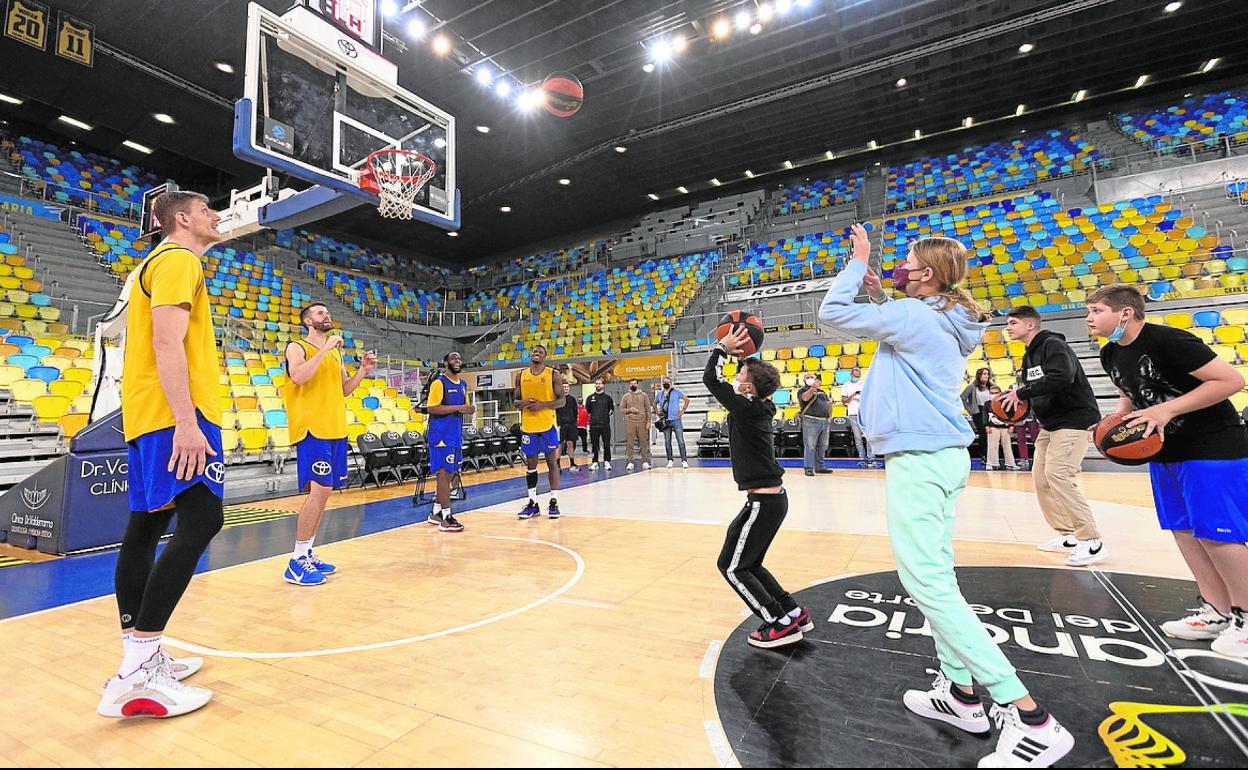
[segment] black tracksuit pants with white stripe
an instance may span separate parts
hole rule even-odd
[[[792,596],[782,588],[774,576],[761,565],[788,512],[787,495],[783,491],[778,494],[749,494],[746,505],[729,526],[725,542],[717,563],[719,569],[730,585],[743,599],[751,611],[765,622],[772,623],[798,607]]]

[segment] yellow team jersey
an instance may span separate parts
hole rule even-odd
[[[122,408],[125,439],[130,441],[143,435],[174,426],[174,416],[159,380],[153,344],[153,322],[152,311],[155,307],[189,304],[191,309],[184,347],[187,361],[190,397],[194,406],[205,419],[218,426],[222,422],[218,391],[220,367],[201,260],[194,252],[172,241],[165,241],[152,250],[137,268],[137,282],[130,295],[127,313],[126,340],[122,378]]]
[[[286,403],[291,443],[302,441],[308,434],[321,439],[338,439],[347,437],[346,401],[343,391],[344,367],[340,348],[336,348],[325,354],[312,377],[300,386],[289,379],[282,392]],[[299,340],[291,343],[302,347],[306,359],[311,359],[320,349],[306,340]]]
[[[543,402],[550,402],[555,399],[554,378],[554,370],[545,366],[542,371],[536,375],[532,373],[531,369],[527,367],[521,371],[519,379],[520,395],[521,399],[533,398]],[[556,421],[554,408],[535,411],[521,410],[521,430],[526,433],[542,433],[555,427]]]

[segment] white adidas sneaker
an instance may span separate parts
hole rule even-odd
[[[166,718],[187,714],[202,707],[213,697],[210,690],[184,685],[176,680],[163,656],[158,655],[138,670],[125,678],[113,677],[105,685],[103,694],[97,708],[97,713],[109,718],[143,717]]]
[[[1036,546],[1037,550],[1048,552],[1069,552],[1076,548],[1078,541],[1072,536],[1058,535]]]
[[[1190,615],[1181,619],[1166,622],[1161,625],[1162,632],[1172,638],[1193,641],[1204,641],[1217,639],[1225,631],[1232,626],[1232,618],[1221,613],[1199,596],[1201,606]]]
[[[991,723],[986,715],[982,703],[964,704],[952,695],[951,689],[954,685],[942,672],[929,669],[928,673],[936,677],[930,690],[907,690],[903,696],[903,702],[907,709],[922,717],[939,721],[952,725],[967,732],[977,734],[987,733],[991,728]]]
[[[1102,540],[1085,540],[1077,541],[1077,545],[1067,558],[1066,565],[1075,567],[1088,566],[1104,559],[1107,555],[1107,549]]]
[[[1013,768],[1050,767],[1072,750],[1074,745],[1074,737],[1050,714],[1043,725],[1033,727],[1022,722],[1016,706],[993,704],[991,708],[991,717],[1000,731],[995,751],[979,761],[978,768]]]
[[[1243,659],[1248,657],[1248,621],[1243,610],[1236,608],[1232,609],[1233,620],[1212,643],[1211,648],[1214,652],[1229,658]]]

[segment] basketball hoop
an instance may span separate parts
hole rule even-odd
[[[366,166],[360,177],[360,187],[379,196],[379,213],[383,218],[413,219],[413,206],[419,193],[436,173],[437,167],[433,160],[419,152],[389,148],[369,154]]]

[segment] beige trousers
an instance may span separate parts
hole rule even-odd
[[[1047,522],[1057,533],[1074,537],[1079,540],[1099,539],[1100,535],[1092,512],[1078,482],[1082,461],[1086,453],[1090,439],[1088,431],[1075,429],[1053,431],[1041,430],[1035,442],[1035,456],[1033,462],[1033,474],[1037,496]]]
[[[626,453],[628,462],[632,464],[635,454],[634,441],[640,446],[641,457],[643,462],[650,462],[651,456],[649,425],[644,421],[634,421],[628,420],[626,424]]]

